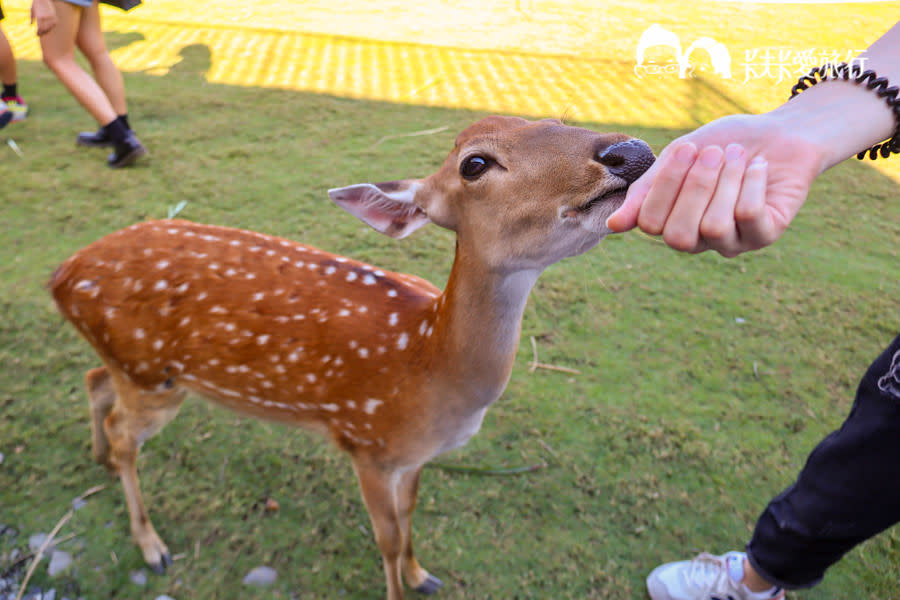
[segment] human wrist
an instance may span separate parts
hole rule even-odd
[[[808,143],[817,157],[819,173],[892,136],[898,125],[892,111],[886,102],[873,91],[852,81],[828,80],[807,89],[781,106],[768,113],[786,134],[799,137]]]

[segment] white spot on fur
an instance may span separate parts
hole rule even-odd
[[[363,279],[363,283],[366,285],[373,285],[377,282],[376,281],[375,277],[370,274],[366,274]]]
[[[202,292],[201,292],[197,295],[197,299],[198,301],[202,301],[208,297],[208,293],[204,291]]]
[[[315,383],[317,378],[316,378],[315,374],[309,373],[306,376],[307,381],[310,383]]]
[[[321,404],[320,407],[323,410],[330,412],[336,412],[340,409],[338,405],[333,403],[328,403],[330,404]]]
[[[373,398],[368,398],[364,404],[363,409],[367,414],[374,414],[379,406],[384,402]]]
[[[390,297],[396,297],[398,294],[396,290],[392,288],[387,291],[387,295]]]
[[[135,339],[143,339],[145,336],[145,332],[142,328],[139,328],[135,329],[134,334]]]
[[[153,290],[157,291],[165,290],[168,286],[168,282],[165,280],[160,280],[155,283]]]
[[[157,351],[161,350],[164,344],[163,340],[159,339],[158,339],[154,341],[152,345],[153,349]]]
[[[345,309],[343,309],[339,311],[338,316],[345,317],[350,315],[351,314],[349,310]]]
[[[397,338],[397,347],[399,350],[403,350],[407,347],[408,341],[408,336],[406,332],[404,332]]]
[[[388,324],[391,326],[396,326],[398,322],[398,313],[391,313],[389,316]]]
[[[160,261],[156,263],[156,268],[162,270],[162,269],[166,269],[170,264],[171,263],[167,260],[160,260]]]
[[[190,316],[184,316],[180,321],[178,325],[180,326],[184,326],[188,324],[190,322],[191,318]]]
[[[351,271],[346,275],[346,280],[349,282],[356,280],[358,276],[356,272],[355,271]]]
[[[369,354],[369,351],[365,348],[360,348],[358,351],[359,356],[362,358],[368,358]]]

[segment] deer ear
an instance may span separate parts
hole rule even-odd
[[[429,217],[414,201],[416,192],[422,185],[418,180],[400,180],[391,182],[372,184],[358,184],[340,188],[330,189],[328,193],[331,199],[340,206],[378,231],[394,238],[402,239],[417,229],[429,222]]]

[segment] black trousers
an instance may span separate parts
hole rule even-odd
[[[900,336],[898,336],[870,367],[861,381],[850,414],[840,429],[830,434],[813,450],[795,483],[771,501],[758,520],[753,536],[747,547],[748,560],[757,572],[770,582],[788,589],[810,587],[820,582],[826,570],[854,546],[900,521]]]

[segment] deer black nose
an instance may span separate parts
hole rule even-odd
[[[655,161],[655,157],[649,146],[640,139],[631,139],[626,141],[614,143],[598,153],[597,160],[607,168],[609,172],[625,180],[629,185],[640,177]]]

